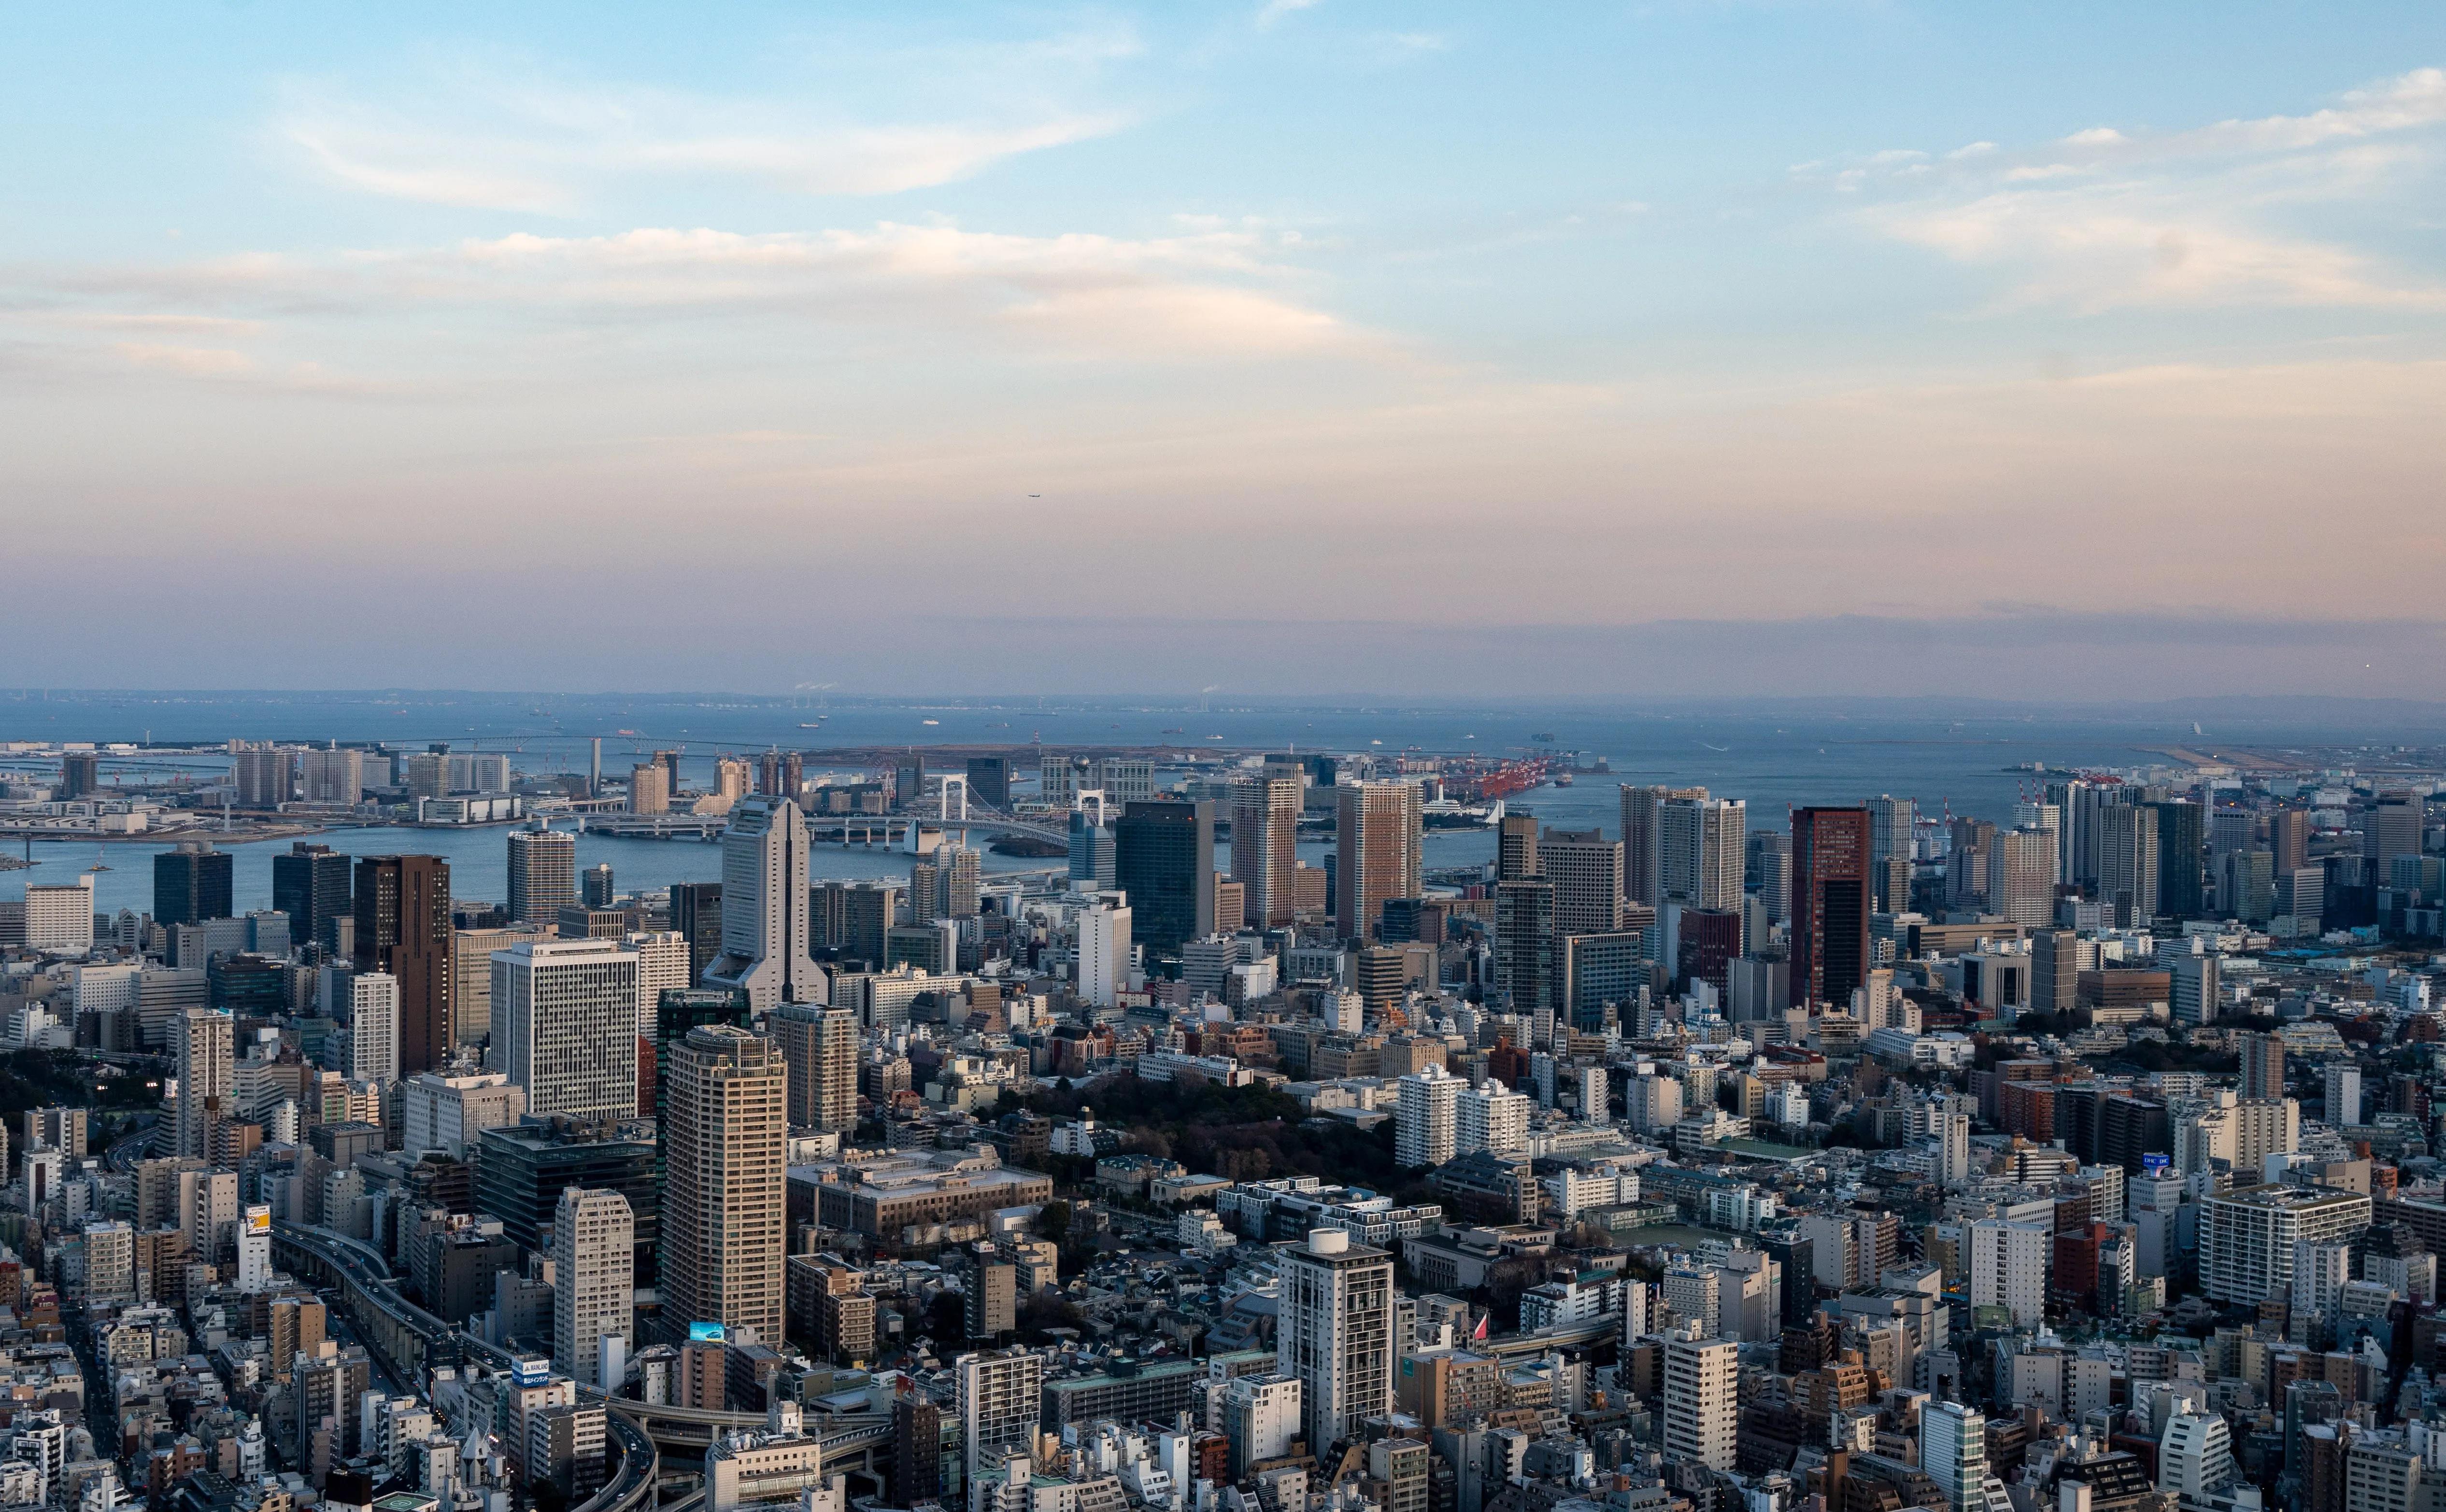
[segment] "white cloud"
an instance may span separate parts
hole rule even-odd
[[[1255,25],[1260,28],[1269,28],[1288,15],[1314,8],[1322,0],[1268,0],[1255,16]]]

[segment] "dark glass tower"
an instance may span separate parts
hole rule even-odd
[[[1211,802],[1132,801],[1115,826],[1116,886],[1129,897],[1134,936],[1153,949],[1176,954],[1185,943],[1214,933],[1213,873],[1214,844],[1213,808]]]
[[[1805,808],[1796,809],[1793,816],[1790,984],[1792,1005],[1805,1008],[1821,1001],[1848,1011],[1853,991],[1863,985],[1872,959],[1870,939],[1872,828],[1868,808]]]
[[[189,841],[154,858],[154,920],[164,928],[214,919],[234,917],[234,856],[213,849],[209,842]]]

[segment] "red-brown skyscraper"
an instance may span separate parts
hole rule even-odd
[[[1848,1010],[1853,992],[1864,983],[1871,961],[1870,939],[1872,831],[1867,808],[1801,808],[1794,812],[1792,846],[1793,890],[1790,930],[1791,1003],[1803,1008],[1821,1001]]]
[[[354,904],[354,958],[358,969],[386,971],[398,980],[400,1072],[403,1077],[443,1067],[449,1057],[454,1035],[452,912],[448,863],[441,857],[408,855],[360,858],[356,867]]]

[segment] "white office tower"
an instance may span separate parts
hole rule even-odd
[[[529,941],[492,955],[492,1032],[500,1070],[525,1091],[528,1114],[632,1114],[637,1107],[636,958],[612,940]]]
[[[399,985],[396,978],[383,971],[353,974],[348,981],[347,1073],[352,1080],[397,1081],[399,1074]]]
[[[271,1211],[269,1205],[251,1205],[246,1207],[236,1234],[237,1285],[241,1293],[258,1293],[271,1284],[273,1271],[271,1251],[272,1240]]]
[[[1132,947],[1132,911],[1120,893],[1107,893],[1079,912],[1077,987],[1081,1000],[1096,1008],[1117,1007],[1120,994],[1127,989]]]
[[[235,1081],[234,1019],[229,1014],[206,1009],[191,1009],[182,1014],[175,1025],[179,1093],[175,1152],[176,1156],[202,1158],[210,1153],[212,1124],[224,1116]]]
[[[848,1008],[782,1003],[768,1021],[772,1036],[781,1050],[788,1079],[787,1116],[792,1128],[848,1131],[856,1122],[856,1068],[861,1037],[856,1014]]]
[[[1023,1348],[962,1355],[955,1361],[957,1409],[961,1417],[969,1484],[975,1484],[981,1469],[1002,1465],[1010,1456],[1032,1457],[1041,1416],[1042,1357]]]
[[[2015,1327],[2036,1328],[2043,1321],[2051,1235],[2048,1225],[1983,1221],[1968,1224],[1971,1306],[2004,1306],[2009,1308]]]
[[[1933,1115],[1937,1127],[1935,1132],[1936,1174],[1941,1185],[1949,1187],[1966,1183],[1972,1175],[1969,1140],[1971,1121],[1967,1114],[1942,1110]]]
[[[1300,1382],[1306,1442],[1321,1460],[1333,1446],[1356,1436],[1364,1419],[1390,1411],[1393,1396],[1393,1266],[1388,1252],[1352,1244],[1349,1234],[1342,1228],[1312,1228],[1306,1245],[1282,1252],[1277,1370]]]
[[[1417,1073],[1397,1078],[1396,1136],[1396,1163],[1408,1169],[1439,1167],[1457,1157],[1457,1102],[1468,1084],[1433,1064]]]
[[[2361,1123],[2361,1080],[2359,1067],[2348,1063],[2331,1061],[2324,1068],[2324,1122],[2332,1128],[2342,1128]]]
[[[630,933],[623,939],[623,946],[637,957],[637,1034],[650,1039],[656,1034],[656,1012],[664,990],[686,990],[692,986],[689,968],[690,949],[687,935],[674,931]]]
[[[628,1201],[618,1191],[567,1187],[561,1193],[555,1219],[553,1251],[555,1265],[555,1363],[557,1370],[582,1383],[612,1391],[619,1381],[599,1379],[606,1337],[622,1340],[622,1353],[633,1334],[633,1216]]]
[[[1456,1150],[1461,1155],[1484,1150],[1501,1154],[1525,1152],[1533,1102],[1528,1096],[1506,1090],[1500,1082],[1491,1078],[1483,1087],[1461,1091],[1457,1100]]]
[[[760,795],[743,799],[734,807],[723,838],[722,954],[706,965],[703,980],[709,985],[746,989],[753,1013],[765,1014],[783,1001],[822,1003],[829,1000],[828,980],[809,957],[809,892],[806,831],[800,808],[788,798]]]
[[[1985,1450],[1986,1421],[1979,1409],[1957,1402],[1941,1400],[1929,1403],[1921,1413],[1920,1467],[1945,1494],[1953,1512],[2006,1512],[1988,1508],[1985,1492],[1988,1480]]]
[[[2158,1489],[2173,1493],[2183,1507],[2205,1507],[2216,1494],[2232,1484],[2235,1474],[2228,1426],[2222,1414],[2185,1411],[2169,1419],[2159,1445]],[[2346,1504],[2357,1512],[2365,1506],[2374,1512],[2383,1503],[2348,1498]]]
[[[1739,1345],[1735,1340],[1708,1337],[1693,1323],[1666,1340],[1664,1364],[1665,1446],[1667,1458],[1698,1463],[1715,1470],[1731,1471],[1736,1465],[1736,1431],[1739,1404]]]

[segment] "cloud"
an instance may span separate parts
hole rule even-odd
[[[1268,0],[1256,14],[1254,25],[1261,29],[1269,28],[1288,15],[1311,9],[1320,4],[1322,0]]]

